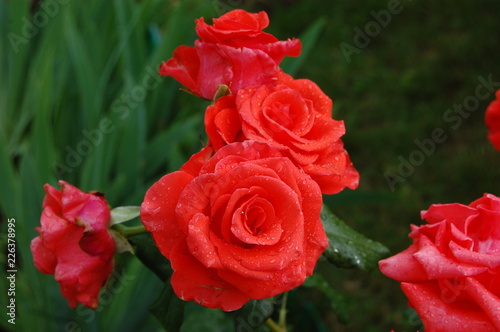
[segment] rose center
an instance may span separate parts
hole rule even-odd
[[[284,104],[280,102],[274,102],[270,107],[269,111],[267,113],[269,117],[277,123],[280,123],[284,127],[288,129],[293,129],[294,120],[290,112],[290,104]]]
[[[266,219],[265,211],[262,207],[258,206],[250,206],[245,213],[243,213],[244,222],[243,224],[248,232],[255,235],[259,235],[262,231],[261,227],[264,223]]]
[[[231,231],[235,238],[245,244],[250,244],[271,245],[277,243],[281,235],[281,224],[276,222],[275,210],[272,204],[266,199],[256,195],[246,198],[234,212],[231,224]]]

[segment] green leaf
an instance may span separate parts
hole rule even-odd
[[[173,271],[171,267],[170,263],[161,253],[156,246],[149,232],[141,235],[135,236],[129,239],[129,241],[135,248],[135,253],[137,257],[148,268],[153,272],[164,282],[168,281]]]
[[[165,331],[169,332],[173,332],[180,331],[183,322],[184,310],[184,306],[185,302],[178,298],[171,287],[170,282],[166,282],[162,291],[160,295],[156,301],[150,305],[149,309],[152,314],[159,320]]]
[[[139,216],[140,214],[140,206],[121,206],[115,208],[111,210],[111,225],[122,223],[133,219]]]
[[[181,330],[181,332],[203,331],[204,332],[222,332],[220,331],[228,332],[235,331],[234,328],[233,320],[230,314],[218,309],[211,309],[198,305],[193,302],[187,302],[185,308],[185,316]]]
[[[240,309],[236,313],[234,319],[235,331],[251,331],[263,325],[266,320],[273,314],[274,310],[274,298],[267,298],[269,299],[256,300],[252,300],[247,303]]]
[[[327,236],[329,240],[329,245],[323,254],[327,257],[330,262],[340,267],[347,268],[355,268],[366,271],[377,266],[377,262],[388,255],[389,251],[385,246],[378,242],[369,239],[354,230],[348,226],[341,220],[337,217],[324,205],[321,214],[321,218]]]

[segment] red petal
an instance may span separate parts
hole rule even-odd
[[[424,270],[418,261],[414,259],[413,255],[418,251],[418,246],[414,244],[405,250],[389,258],[379,261],[379,268],[383,274],[392,279],[402,282],[416,282],[429,280],[429,278]]]
[[[110,218],[110,211],[105,201],[98,199],[94,199],[87,202],[80,212],[77,218],[78,224],[85,227],[84,234],[79,243],[81,248],[90,255],[97,256],[106,261],[111,259],[115,251],[115,244],[113,239],[108,230]]]
[[[200,95],[198,87],[198,78],[200,67],[200,61],[195,48],[187,46],[181,45],[174,50],[172,58],[161,64],[159,71],[159,75],[164,76],[170,76],[189,89],[195,94]]]
[[[157,182],[146,192],[144,200],[141,206],[141,211],[140,216],[143,223],[147,230],[151,232],[156,243],[162,254],[169,258],[172,248],[178,240],[187,234],[187,225],[179,225],[175,211],[180,195],[186,186],[193,178],[193,176],[183,171],[178,171],[166,175]]]
[[[33,255],[34,264],[37,269],[41,272],[47,274],[52,274],[55,272],[55,268],[57,263],[57,259],[51,250],[49,250],[45,247],[41,236],[36,236],[31,242],[30,248]]]
[[[493,324],[497,330],[500,330],[500,317],[499,313],[500,303],[500,299],[493,294],[480,283],[476,279],[468,277],[469,278],[465,278],[465,289],[470,296],[480,305]]]
[[[46,193],[46,195],[43,202],[43,208],[50,207],[57,213],[60,215],[61,211],[62,201],[61,203],[62,196],[61,192],[56,189],[48,184],[44,184],[44,189]]]
[[[410,303],[415,309],[424,323],[426,330],[433,331],[450,332],[463,331],[486,332],[492,332],[497,331],[484,312],[473,310],[472,307],[468,307],[459,303],[446,301],[443,300],[443,295],[436,283],[429,282],[420,284],[402,283],[401,288],[409,299]]]
[[[240,308],[251,299],[230,284],[221,279],[217,274],[215,269],[206,268],[190,254],[185,242],[179,242],[172,252],[171,262],[174,270],[171,280],[172,286],[177,296],[186,301],[194,301],[197,303],[209,308],[219,308],[225,311],[232,311]]]

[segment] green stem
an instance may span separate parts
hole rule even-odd
[[[283,300],[281,306],[279,314],[279,326],[284,330],[282,331],[286,331],[286,314],[287,312],[286,307],[288,295],[288,292],[285,292],[283,296]]]
[[[287,314],[286,306],[288,294],[288,292],[284,293],[279,313],[279,320],[277,324],[272,318],[268,318],[265,323],[271,330],[273,332],[287,332],[286,321],[286,312]]]
[[[129,227],[119,224],[117,224],[112,227],[114,229],[126,238],[130,238],[130,237],[142,234],[147,232],[144,226],[142,225]]]
[[[284,330],[280,325],[278,325],[272,318],[268,318],[265,322],[265,324],[272,330],[270,331],[277,332],[286,332],[286,326]]]

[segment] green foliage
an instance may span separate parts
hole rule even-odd
[[[174,292],[169,282],[166,282],[162,291],[158,299],[150,306],[150,310],[160,322],[162,326],[166,332],[179,332],[183,322],[184,310],[184,306],[185,302],[178,298]]]
[[[326,233],[329,240],[329,245],[323,254],[334,264],[340,267],[347,268],[357,268],[365,271],[376,267],[379,260],[388,256],[389,251],[385,246],[378,242],[369,239],[348,226],[331,212],[325,205],[321,213],[321,219]]]
[[[172,270],[170,263],[160,252],[156,246],[150,234],[146,233],[141,235],[135,236],[129,240],[135,248],[135,253],[137,258],[147,267],[158,276],[158,278],[164,282],[168,282],[173,271]]]
[[[234,320],[234,325],[235,331],[248,330],[255,330],[263,325],[267,319],[271,317],[275,310],[276,301],[273,297],[268,299],[256,300],[252,300],[247,303],[240,309],[235,313]]]
[[[111,219],[110,224],[112,225],[122,223],[133,219],[139,217],[140,213],[140,207],[138,206],[121,206],[115,208],[111,210]]]
[[[198,138],[204,131],[193,118],[204,107],[183,99],[176,82],[164,80],[156,74],[159,64],[168,58],[176,46],[194,41],[193,18],[206,15],[208,6],[198,1],[166,2],[158,0],[131,1],[46,1],[33,12],[30,0],[0,1],[0,170],[3,182],[0,187],[1,231],[5,235],[7,225],[3,218],[16,218],[16,290],[17,318],[15,327],[7,322],[8,315],[2,314],[0,320],[1,328],[23,331],[81,331],[111,330],[133,331],[160,327],[148,310],[161,288],[157,278],[138,261],[123,259],[116,263],[124,277],[117,293],[103,293],[100,302],[106,303],[95,312],[82,308],[71,310],[60,293],[59,286],[52,276],[43,275],[33,266],[29,243],[37,234],[34,227],[39,226],[44,182],[57,186],[57,179],[63,179],[85,190],[97,190],[105,193],[111,205],[139,205],[148,186],[160,176],[180,165],[202,145]],[[1,282],[0,304],[4,309],[7,303],[5,283]],[[3,272],[6,264],[2,251],[0,262]],[[5,238],[0,236],[0,246],[4,248]],[[142,287],[139,282],[145,282],[148,287]]]

